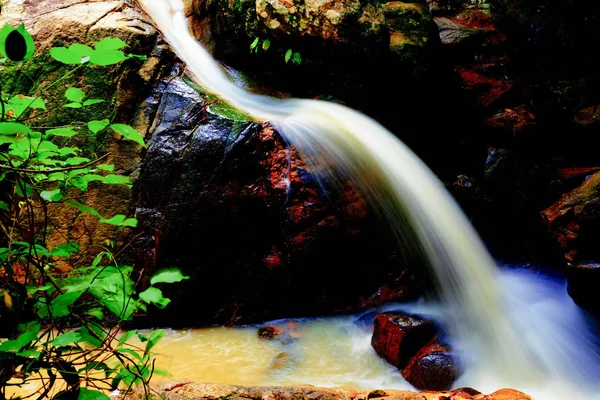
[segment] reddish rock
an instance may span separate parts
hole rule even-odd
[[[594,124],[600,121],[600,104],[595,106],[589,107],[581,110],[576,113],[574,117],[575,122],[581,125],[586,126]]]
[[[600,312],[600,295],[597,293],[600,286],[600,263],[581,263],[576,265],[570,265],[567,270],[568,293],[581,306],[595,313]]]
[[[401,313],[389,312],[378,314],[374,323],[374,331],[371,343],[376,352],[388,362],[400,369],[404,368],[415,354],[437,334],[437,328],[433,321]]]
[[[438,27],[442,43],[455,45],[464,42],[468,39],[472,39],[479,38],[478,44],[497,45],[505,41],[506,37],[502,32],[498,31],[488,11],[476,9],[466,9],[452,16],[436,17],[434,20]]]
[[[439,334],[419,351],[402,371],[403,377],[416,388],[422,390],[446,390],[450,388],[456,379],[459,373],[458,368],[453,357],[449,354],[450,347],[440,341]]]
[[[578,168],[563,168],[556,171],[558,178],[564,180],[581,179],[585,179],[596,172],[600,171],[600,167],[582,167]]]
[[[541,215],[551,234],[562,248],[567,262],[572,263],[577,260],[594,259],[600,259],[600,249],[597,244],[596,238],[600,235],[600,172],[593,175],[577,188],[566,194],[559,200],[543,211]],[[580,236],[582,231],[587,234]]]
[[[487,107],[495,102],[512,89],[512,83],[508,80],[501,80],[485,76],[470,69],[464,68],[458,68],[458,72],[460,77],[463,82],[463,87],[465,90],[474,91],[478,102],[483,107]]]
[[[522,104],[513,109],[506,109],[496,114],[492,117],[486,120],[485,124],[493,128],[502,129],[511,133],[514,137],[526,129],[536,124],[535,115],[528,110],[526,105]]]
[[[505,388],[497,391],[491,394],[487,395],[483,395],[475,396],[473,400],[533,400],[533,398],[519,391],[512,389]]]

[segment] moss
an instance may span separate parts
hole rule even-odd
[[[110,67],[85,66],[70,76],[64,77],[76,67],[62,64],[54,60],[47,53],[32,57],[26,64],[5,65],[0,78],[0,85],[5,96],[21,94],[39,97],[45,101],[47,110],[29,115],[29,123],[35,127],[51,127],[72,124],[84,125],[91,120],[109,118],[113,116],[118,94],[116,77],[120,76],[120,70],[123,66]],[[106,102],[78,109],[64,108],[66,100],[64,96],[65,90],[69,87],[76,87],[82,89],[86,94],[86,98],[93,98],[105,100]],[[86,130],[86,134],[76,136],[77,144],[89,156],[102,151],[105,143],[106,135],[94,135]],[[59,84],[55,82],[62,78]]]

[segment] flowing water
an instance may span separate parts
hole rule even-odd
[[[288,141],[297,148],[316,173],[328,176],[329,180],[352,179],[395,230],[400,244],[407,255],[423,255],[429,262],[431,274],[443,303],[441,315],[453,340],[463,356],[466,372],[460,383],[486,390],[501,387],[527,388],[546,387],[548,392],[539,395],[540,399],[560,398],[573,391],[568,382],[583,387],[589,380],[588,371],[597,360],[585,361],[593,353],[582,340],[569,329],[562,329],[554,318],[543,308],[528,312],[532,293],[542,294],[537,280],[514,275],[506,283],[512,290],[508,293],[501,293],[502,281],[498,269],[471,225],[458,206],[436,177],[418,157],[391,133],[375,121],[353,110],[336,104],[312,100],[287,99],[283,100],[251,94],[233,83],[223,69],[190,34],[180,0],[139,0],[173,49],[186,64],[199,85],[256,118],[271,121]]]

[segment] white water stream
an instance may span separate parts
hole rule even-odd
[[[323,101],[291,99],[282,100],[252,94],[236,86],[205,49],[190,35],[181,0],[139,0],[173,49],[185,63],[201,86],[258,119],[271,121],[285,138],[300,151],[315,172],[348,178],[356,182],[372,203],[392,225],[404,250],[410,252],[424,253],[444,305],[440,314],[447,326],[456,348],[461,352],[466,372],[457,384],[471,386],[483,391],[493,391],[501,387],[513,387],[535,395],[537,399],[600,398],[591,388],[598,356],[579,333],[583,328],[578,321],[571,321],[577,314],[576,308],[565,310],[551,301],[540,305],[532,296],[541,295],[544,290],[535,279],[513,274],[501,278],[494,262],[462,211],[429,168],[397,138],[374,120],[343,106]],[[580,388],[587,394],[577,397],[574,388]],[[506,285],[509,290],[502,293],[500,285]]]

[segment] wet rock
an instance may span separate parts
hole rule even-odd
[[[594,259],[600,259],[600,252],[598,248],[596,239],[600,231],[600,173],[595,173],[580,186],[565,194],[551,206],[542,211],[541,215],[550,233],[563,250],[565,259],[569,263],[575,263],[579,260]]]
[[[478,104],[482,107],[488,107],[504,97],[513,87],[511,82],[506,79],[499,79],[492,77],[483,75],[473,70],[466,68],[458,68],[458,72],[463,84],[464,89],[473,93],[477,100]]]
[[[567,271],[568,293],[579,305],[595,313],[600,313],[600,304],[598,292],[598,287],[600,287],[600,263],[592,263],[588,262],[568,266]]]
[[[263,326],[265,327],[260,327],[258,330],[258,335],[260,338],[272,340],[277,338],[282,334],[282,330],[278,328],[271,326]]]
[[[364,200],[349,182],[342,182],[341,190],[335,190],[325,181],[319,182],[308,169],[295,149],[287,144],[269,124],[255,122],[208,95],[201,95],[185,84],[175,69],[173,75],[158,84],[155,93],[146,101],[151,118],[148,148],[135,187],[140,233],[132,250],[137,265],[149,272],[175,264],[192,278],[169,293],[174,303],[169,312],[157,312],[147,320],[161,325],[174,324],[178,326],[223,323],[247,323],[293,316],[321,314],[341,309],[357,309],[360,305],[359,299],[375,291],[386,282],[403,276],[397,284],[413,286],[412,276],[389,257],[395,242],[382,238],[385,231],[376,219],[371,219]],[[195,304],[202,304],[193,312],[188,308]],[[415,293],[408,289],[398,293]]]
[[[300,329],[300,325],[295,321],[289,321],[286,323],[282,323],[275,326],[263,326],[258,328],[258,336],[261,338],[271,340],[275,340],[285,345],[286,345],[300,338],[303,334]]]
[[[579,124],[584,126],[588,126],[597,123],[600,119],[600,105],[595,105],[597,106],[588,107],[577,112],[574,117],[575,122]]]
[[[378,314],[374,322],[374,330],[371,343],[376,352],[387,361],[398,368],[403,369],[417,352],[435,336],[438,331],[433,321],[402,313],[387,312]]]
[[[441,341],[439,335],[419,350],[417,354],[412,358],[408,364],[402,371],[403,377],[416,388],[422,390],[446,390],[450,388],[458,376],[459,371],[453,357],[450,353],[450,347]]]
[[[500,129],[511,133],[513,137],[521,134],[522,132],[536,124],[536,115],[529,111],[526,105],[522,104],[513,109],[505,109],[485,121],[484,123],[491,128]]]

